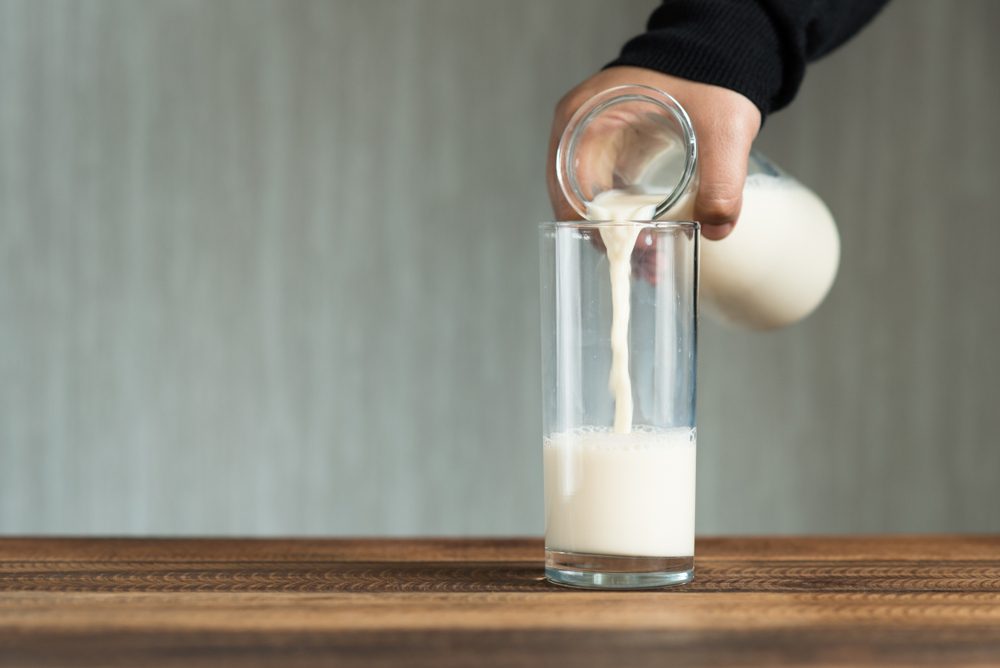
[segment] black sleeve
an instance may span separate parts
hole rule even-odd
[[[624,65],[642,67],[697,81],[721,86],[740,92],[756,104],[764,115],[785,106],[794,98],[803,77],[806,64],[826,54],[855,35],[889,0],[664,0],[649,19],[646,33],[631,40],[623,47],[620,57],[607,66]]]

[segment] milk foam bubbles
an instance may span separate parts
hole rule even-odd
[[[545,506],[546,510],[546,549],[587,554],[660,557],[692,556],[694,547],[696,438],[693,428],[653,430],[637,426],[630,434],[617,434],[607,429],[587,428],[553,434],[544,441]]]

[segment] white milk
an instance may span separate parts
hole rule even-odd
[[[615,400],[614,432],[626,434],[631,431],[633,411],[632,389],[629,368],[628,332],[630,319],[631,267],[631,255],[641,227],[625,222],[652,218],[656,205],[621,191],[616,194],[602,193],[589,205],[588,214],[589,219],[620,221],[624,224],[599,229],[608,256],[612,303],[612,322],[610,338],[612,355],[612,363],[609,380],[609,387]],[[602,206],[603,200],[609,200],[608,206]]]
[[[544,458],[546,525],[546,550],[606,555],[668,557],[692,556],[694,545],[696,431],[687,429],[651,431],[638,428],[630,434],[618,434],[605,430],[582,430],[553,434],[544,443]]]

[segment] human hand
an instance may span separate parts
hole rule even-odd
[[[694,216],[702,225],[702,234],[707,239],[718,240],[728,236],[738,219],[751,144],[759,131],[761,120],[760,112],[750,100],[737,92],[725,88],[696,82],[642,68],[628,67],[613,67],[594,75],[567,93],[557,105],[550,138],[547,175],[549,194],[557,220],[571,220],[580,218],[563,196],[556,175],[555,154],[562,133],[575,111],[592,96],[611,87],[632,84],[652,86],[671,94],[688,111],[698,139],[700,182],[694,205]]]

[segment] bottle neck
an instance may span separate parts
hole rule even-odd
[[[659,89],[641,85],[614,87],[597,94],[582,105],[572,117],[560,140],[556,158],[557,178],[565,198],[581,217],[587,218],[589,204],[601,193],[610,190],[624,190],[660,197],[653,218],[659,218],[668,212],[693,188],[697,166],[697,141],[689,116],[677,100]]]

